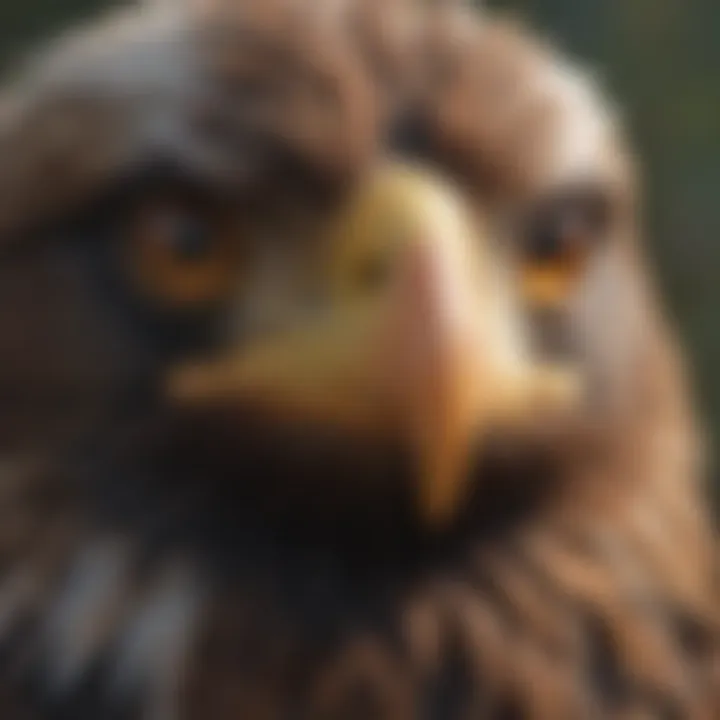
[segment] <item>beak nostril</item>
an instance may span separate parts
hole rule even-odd
[[[393,263],[391,258],[388,253],[381,253],[368,258],[361,262],[357,270],[356,277],[357,287],[362,291],[376,291],[385,288],[389,283],[393,273]]]

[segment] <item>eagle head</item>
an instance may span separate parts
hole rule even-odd
[[[0,94],[0,684],[46,717],[104,717],[111,706],[146,707],[143,717],[287,717],[398,718],[503,717],[625,717],[642,708],[652,717],[711,717],[691,712],[711,690],[709,655],[718,648],[711,533],[698,491],[698,437],[679,352],[657,297],[641,239],[634,160],[613,109],[590,77],[518,25],[462,3],[342,0],[195,0],[128,8],[69,35],[27,64]],[[358,715],[358,682],[377,703]]]

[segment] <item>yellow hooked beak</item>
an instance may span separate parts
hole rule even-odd
[[[443,180],[409,167],[394,165],[379,170],[362,185],[332,226],[327,253],[328,311],[323,316],[264,342],[239,349],[237,355],[179,369],[170,380],[173,396],[188,403],[228,401],[258,408],[280,421],[319,425],[404,442],[417,459],[419,511],[427,522],[437,524],[450,519],[462,500],[468,484],[469,462],[484,433],[498,424],[519,422],[532,413],[572,403],[578,392],[574,374],[567,369],[537,366],[527,352],[521,314],[515,306],[512,277],[502,273],[483,228],[468,213],[462,198]]]

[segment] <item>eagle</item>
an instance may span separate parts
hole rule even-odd
[[[643,240],[640,171],[617,111],[592,76],[516,19],[461,2],[402,0],[167,0],[124,7],[64,35],[22,63],[0,91],[0,710],[3,720],[621,720],[711,720],[720,716],[720,616],[715,530],[706,497],[703,440],[682,350],[664,308]]]

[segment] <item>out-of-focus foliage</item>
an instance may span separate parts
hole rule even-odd
[[[57,28],[61,28],[75,20],[91,16],[102,8],[121,4],[122,0],[5,0],[0,3],[0,65],[6,67],[18,54],[26,52],[38,44]]]
[[[648,201],[649,230],[662,272],[663,288],[691,346],[699,380],[700,395],[713,426],[716,445],[720,447],[720,218],[720,2],[716,0],[487,0],[487,5],[511,9],[532,18],[535,25],[594,69],[608,88],[619,98],[636,145],[642,155]],[[98,11],[103,6],[119,4],[121,0],[3,0],[0,4],[0,64],[4,65],[60,26]]]

